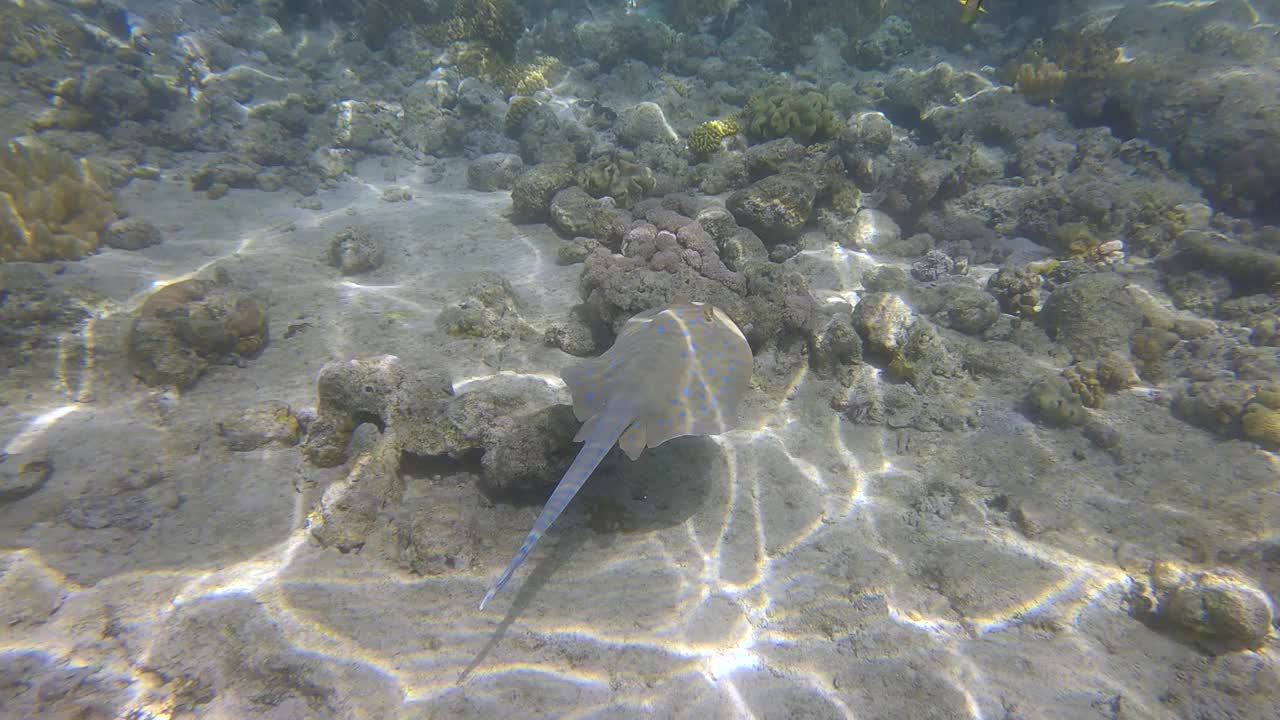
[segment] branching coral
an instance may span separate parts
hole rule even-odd
[[[464,76],[483,78],[501,87],[508,94],[529,95],[550,85],[563,69],[563,64],[559,59],[548,56],[539,56],[529,63],[510,63],[497,51],[483,43],[467,41],[455,43],[451,50],[454,64]]]
[[[102,229],[117,216],[111,192],[94,178],[86,161],[75,159],[65,152],[25,146],[12,142],[0,149],[0,261],[44,261],[58,259],[76,259],[94,251],[98,247]]]
[[[496,68],[493,74],[494,80],[509,93],[527,95],[550,86],[563,71],[564,65],[558,58],[539,55],[532,62],[504,65]]]
[[[506,58],[514,56],[515,42],[523,31],[523,23],[520,12],[510,0],[458,0],[454,7],[453,17],[434,29],[435,34],[454,41],[470,40],[482,43]]]
[[[1034,103],[1041,104],[1050,103],[1061,95],[1067,79],[1067,73],[1054,63],[1042,58],[1037,63],[1022,63],[1017,67],[1014,85],[1018,92]]]

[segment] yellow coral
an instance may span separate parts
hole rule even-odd
[[[0,59],[5,59],[23,65],[28,65],[50,57],[75,58],[89,41],[89,36],[73,19],[53,7],[38,6],[33,3],[0,2]]]
[[[688,147],[697,154],[710,154],[718,150],[722,139],[739,133],[741,128],[738,122],[732,119],[707,121],[695,128],[690,134],[688,140]]]
[[[492,79],[510,94],[530,95],[539,90],[549,87],[563,68],[563,64],[557,58],[548,56],[539,56],[531,62],[509,65],[501,62],[494,64],[485,71],[477,74]]]
[[[1043,104],[1051,102],[1061,94],[1065,85],[1067,73],[1054,63],[1042,58],[1036,63],[1022,63],[1016,70],[1014,86],[1018,92],[1028,98],[1031,102]]]
[[[861,209],[861,191],[856,184],[846,178],[837,178],[832,187],[832,196],[831,205],[834,210],[847,217],[853,217]]]
[[[1096,409],[1102,406],[1105,395],[1102,384],[1095,369],[1082,364],[1076,364],[1065,369],[1062,373],[1063,377],[1067,379],[1073,392],[1080,400],[1082,405],[1088,408]]]
[[[510,0],[460,0],[454,4],[453,18],[431,29],[434,35],[456,41],[466,40],[477,41],[507,58],[514,56],[515,41],[523,31],[523,22],[520,11]]]
[[[675,76],[670,74],[664,74],[662,77],[663,81],[678,95],[683,98],[688,98],[690,95],[690,89],[686,83]]]
[[[1140,380],[1136,369],[1129,360],[1127,354],[1121,352],[1113,351],[1103,357],[1097,364],[1096,376],[1104,389],[1112,392],[1130,388],[1139,384]]]
[[[539,106],[538,102],[531,97],[514,97],[510,102],[504,118],[504,126],[507,134],[514,134],[520,129],[526,117]]]
[[[101,230],[117,216],[111,193],[93,177],[87,162],[60,151],[26,146],[11,142],[0,150],[0,261],[44,261],[58,259],[76,259],[94,251],[99,246]]]
[[[1246,405],[1242,417],[1243,432],[1246,437],[1272,449],[1280,449],[1280,385],[1272,385],[1260,389],[1253,400]]]

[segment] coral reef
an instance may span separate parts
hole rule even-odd
[[[1044,318],[1052,336],[1080,359],[1097,358],[1118,346],[1123,347],[1143,324],[1144,314],[1141,308],[1131,300],[1123,277],[1109,273],[1089,273],[1065,283],[1055,290],[1043,308]]]
[[[739,133],[741,128],[737,121],[732,119],[711,120],[699,125],[690,132],[687,141],[688,148],[697,155],[709,155],[720,149],[722,139]]]
[[[796,174],[772,175],[754,183],[749,187],[734,193],[727,199],[726,206],[739,224],[751,228],[770,246],[796,239],[811,215],[816,197],[815,182],[808,176]]]
[[[437,318],[437,324],[450,335],[458,337],[489,338],[504,340],[515,338],[529,339],[538,335],[522,318],[516,297],[508,281],[499,275],[491,274],[477,280],[466,292],[463,299],[445,308]]]
[[[1280,449],[1280,385],[1270,385],[1259,390],[1253,399],[1244,406],[1241,422],[1244,436],[1272,450]]]
[[[706,32],[719,29],[721,25],[727,21],[731,12],[739,5],[740,0],[674,0],[669,13],[673,26],[678,29],[690,32]]]
[[[110,223],[102,235],[102,243],[113,248],[127,250],[137,250],[163,243],[163,236],[159,228],[148,221],[130,218],[125,218]]]
[[[524,170],[524,164],[520,157],[513,153],[488,153],[477,158],[467,167],[467,186],[472,189],[484,192],[492,192],[511,189],[516,180]]]
[[[382,264],[384,253],[381,241],[369,226],[352,226],[343,227],[330,241],[329,260],[332,265],[338,268],[343,275],[352,275],[372,271]]]
[[[553,197],[550,207],[552,224],[563,233],[572,237],[593,239],[613,249],[619,247],[629,219],[624,212],[618,209],[611,198],[595,199],[579,186],[572,186],[560,191]]]
[[[249,408],[238,414],[221,420],[216,425],[219,434],[230,449],[234,451],[250,451],[274,444],[287,447],[295,446],[301,438],[302,428],[297,416],[288,404],[277,402],[272,402]]]
[[[1155,618],[1174,630],[1188,634],[1192,640],[1214,653],[1261,647],[1270,633],[1274,614],[1273,605],[1266,593],[1251,582],[1228,569],[1199,570],[1187,568],[1168,561],[1154,563],[1151,569],[1151,587],[1156,599]]]
[[[74,58],[90,43],[90,35],[68,15],[55,7],[48,7],[43,4],[16,2],[6,2],[0,5],[0,58],[22,65],[32,65],[45,58],[51,57]]]
[[[111,191],[97,178],[86,160],[77,160],[65,152],[10,142],[0,149],[0,261],[40,261],[77,259],[98,249],[103,229],[118,216]]]
[[[1197,231],[1189,231],[1177,237],[1177,251],[1196,266],[1213,270],[1226,276],[1240,295],[1254,288],[1270,289],[1280,283],[1280,255],[1260,249],[1234,243],[1219,235]]]
[[[135,373],[147,384],[189,388],[212,364],[231,362],[237,357],[253,357],[266,345],[268,328],[265,310],[256,298],[231,287],[224,275],[211,280],[193,278],[162,287],[151,295],[139,308],[130,328],[128,339],[129,356]]]
[[[564,163],[542,163],[528,169],[516,179],[512,188],[513,215],[519,220],[526,221],[544,220],[549,218],[548,210],[551,202],[556,193],[574,183],[575,179],[574,166]]]
[[[427,368],[409,367],[390,355],[330,363],[322,369],[317,384],[317,414],[309,426],[302,448],[305,457],[318,466],[331,467],[350,461],[349,476],[329,487],[308,519],[312,534],[324,544],[345,551],[362,547],[382,507],[399,502],[405,489],[399,468],[406,457],[452,459],[456,461],[480,455],[481,475],[489,490],[516,493],[555,482],[570,460],[576,423],[571,408],[540,380],[497,377],[456,397],[449,380]]]
[[[438,32],[453,41],[470,40],[477,41],[508,59],[514,55],[516,41],[523,31],[524,26],[520,11],[510,0],[456,0],[453,6],[453,15],[438,28]]]
[[[615,151],[596,158],[578,173],[577,183],[593,197],[611,197],[621,207],[630,208],[654,190],[655,184],[653,173],[648,167],[637,162],[634,154],[624,151]]]
[[[750,96],[742,112],[743,126],[753,138],[760,140],[789,137],[803,144],[837,137],[844,130],[844,124],[833,111],[827,98],[820,93],[781,86],[774,86]]]
[[[1055,427],[1065,427],[1083,423],[1087,417],[1081,398],[1074,389],[1070,380],[1061,376],[1054,376],[1040,381],[1031,387],[1026,398],[1026,402],[1029,413],[1033,418]]]
[[[1171,408],[1174,415],[1189,423],[1226,437],[1239,437],[1241,433],[1240,417],[1243,407],[1255,396],[1252,387],[1247,383],[1236,380],[1220,379],[1189,383],[1180,389],[1173,398]]]
[[[519,96],[511,99],[503,120],[505,130],[508,135],[518,136],[526,117],[534,110],[540,106],[537,100],[526,96]]]
[[[654,142],[668,142],[676,140],[676,136],[670,125],[663,108],[655,102],[644,101],[623,109],[618,115],[614,127],[619,142],[625,147],[636,148],[645,143]]]
[[[1041,306],[1041,288],[1043,284],[1043,277],[1026,266],[1001,268],[988,280],[987,289],[999,302],[1002,311],[1020,317],[1030,319],[1038,316]]]
[[[1061,95],[1067,80],[1067,73],[1052,62],[1042,58],[1036,63],[1021,63],[1015,71],[1014,84],[1015,89],[1034,103],[1043,104],[1050,103]]]
[[[1105,395],[1096,367],[1088,364],[1078,363],[1064,369],[1062,375],[1070,384],[1071,388],[1085,408],[1095,409],[1102,407]]]

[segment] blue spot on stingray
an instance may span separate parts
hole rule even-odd
[[[690,350],[692,351],[696,351],[697,347],[696,343],[690,343]]]
[[[665,332],[665,327],[661,325],[656,325],[655,328],[657,332]]]
[[[717,358],[718,357],[723,357],[723,352],[721,351],[716,351]]]
[[[670,404],[672,405],[676,405],[678,402],[679,401],[675,398],[671,398],[670,400]]]
[[[586,396],[586,401],[591,403],[594,399],[595,392],[588,392]]]
[[[727,347],[728,345],[729,347],[729,341],[730,340],[726,339],[722,341],[722,345]]]
[[[690,393],[690,389],[691,388],[687,387],[683,389],[683,394],[687,397]]]
[[[713,377],[716,373],[715,368],[708,368],[708,374]]]
[[[679,416],[682,418],[686,417],[686,412],[682,410],[681,412],[680,410]]]

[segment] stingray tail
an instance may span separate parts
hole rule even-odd
[[[592,425],[586,436],[584,445],[548,500],[524,541],[503,572],[488,589],[479,606],[482,611],[487,602],[503,588],[527,557],[540,538],[559,516],[635,417],[634,412],[606,408],[601,414],[588,420]]]

